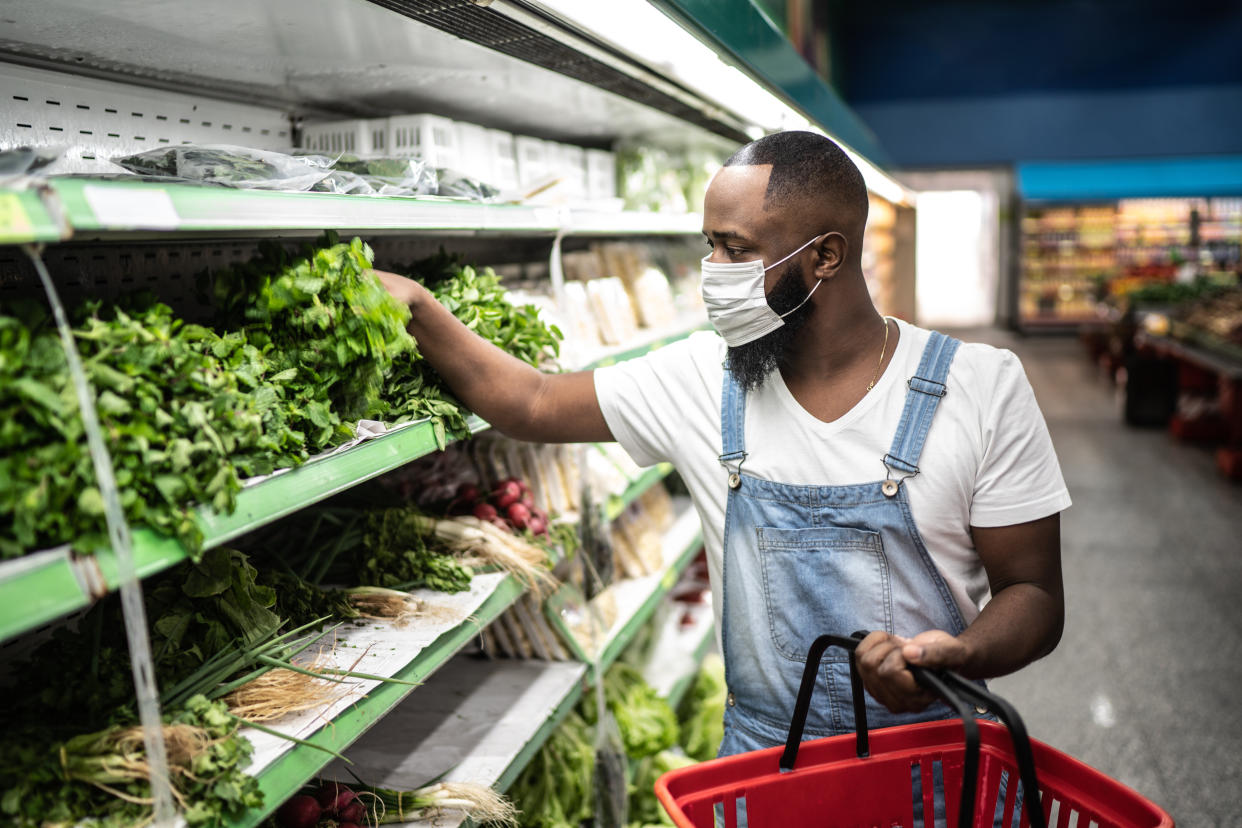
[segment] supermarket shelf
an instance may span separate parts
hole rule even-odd
[[[136,233],[182,233],[274,231],[318,233],[327,228],[351,232],[419,232],[553,236],[559,233],[591,235],[682,235],[701,232],[701,219],[697,214],[675,215],[597,211],[508,204],[485,204],[435,197],[369,196],[232,189],[218,186],[171,183],[60,178],[49,181],[50,195],[74,232],[95,237],[129,236]]]
[[[643,329],[637,339],[619,346],[603,347],[597,352],[585,355],[582,370],[588,370],[606,367],[643,355],[677,341],[687,338],[694,333],[712,329],[702,310],[682,315],[675,323],[661,328]]]
[[[640,497],[649,489],[664,479],[673,472],[674,468],[671,463],[661,463],[647,469],[637,478],[630,482],[624,493],[617,495],[609,495],[603,506],[602,515],[605,522],[612,521],[622,514],[628,506]]]
[[[346,751],[352,765],[346,766],[338,760],[328,765],[320,776],[351,784],[355,775],[369,784],[399,790],[413,790],[435,780],[477,783],[505,791],[582,697],[586,666],[578,662],[495,660],[459,656],[443,667],[418,693],[389,713],[384,728],[372,730]],[[461,824],[460,814],[441,814],[432,822],[411,824],[445,826]]]
[[[571,209],[567,215],[565,224],[567,233],[577,235],[605,234],[609,235],[624,234],[637,235],[702,234],[702,215],[697,213],[676,214],[648,212],[613,212]]]
[[[713,608],[710,602],[698,604],[676,604],[678,612],[669,615],[652,651],[644,675],[648,683],[676,709],[693,682],[699,665],[716,640]]]
[[[196,516],[204,533],[204,548],[218,547],[244,534],[438,449],[432,426],[420,422],[278,474],[242,490],[234,513],[226,515],[202,506]],[[119,586],[119,567],[114,551],[108,548],[92,556],[75,556],[65,547],[0,563],[0,642],[86,606]],[[144,579],[189,558],[189,551],[175,539],[141,527],[133,532],[133,554],[137,575]],[[489,427],[485,422],[473,416],[468,421],[473,434]]]
[[[0,244],[18,244],[22,243],[59,240],[67,235],[65,228],[55,220],[43,202],[38,192],[31,190],[14,190],[0,189]]]
[[[503,612],[525,591],[511,576],[502,576],[490,594],[463,622],[445,632],[418,653],[406,666],[395,673],[395,677],[405,681],[422,683],[443,666],[474,636]],[[257,773],[258,784],[264,795],[264,807],[249,811],[244,818],[232,823],[235,828],[251,828],[260,824],[287,799],[332,761],[331,755],[323,750],[301,745],[295,745]],[[414,688],[409,685],[385,683],[374,688],[364,697],[347,708],[304,739],[314,745],[338,752],[344,751],[374,724],[398,707]]]
[[[653,575],[616,582],[610,588],[615,596],[617,608],[617,620],[607,634],[594,662],[595,675],[601,675],[613,664],[639,631],[649,620],[657,607],[674,587],[681,573],[689,564],[702,545],[701,528],[697,511],[682,501],[682,508],[672,527],[667,531],[664,541],[664,566],[661,571]]]

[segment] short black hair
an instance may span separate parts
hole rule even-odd
[[[765,209],[775,206],[794,205],[810,200],[822,201],[827,200],[846,212],[861,211],[861,219],[865,223],[868,205],[867,189],[860,171],[840,146],[825,136],[810,131],[784,131],[765,136],[740,148],[725,162],[724,166],[749,166],[770,165],[771,169],[764,200]]]

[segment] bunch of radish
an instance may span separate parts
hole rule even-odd
[[[337,828],[361,828],[366,812],[365,806],[356,793],[346,786],[336,782],[325,782],[315,794],[299,794],[286,801],[277,811],[275,817],[278,828],[314,828],[322,822],[336,823]]]
[[[459,486],[449,508],[450,515],[469,514],[480,520],[489,522],[506,530],[529,531],[536,535],[547,535],[548,515],[536,506],[531,490],[525,481],[512,476],[498,482],[492,490],[485,494],[476,485],[468,483]]]

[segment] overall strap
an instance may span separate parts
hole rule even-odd
[[[945,383],[952,362],[960,342],[941,333],[932,332],[923,353],[916,374],[907,381],[908,390],[903,411],[890,451],[884,458],[885,468],[912,476],[919,473],[918,462],[938,404],[947,391]]]
[[[720,463],[732,474],[739,474],[742,462],[746,459],[744,436],[746,391],[733,377],[726,366],[723,375],[721,414],[722,453],[718,458]]]

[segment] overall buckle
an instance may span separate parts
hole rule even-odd
[[[921,469],[914,465],[895,457],[887,453],[882,460],[886,471],[885,479],[881,485],[882,493],[888,498],[894,497],[898,492],[901,484],[906,480],[919,474]],[[903,472],[902,476],[894,478],[894,471]]]
[[[719,455],[718,460],[725,469],[729,472],[728,483],[730,489],[736,489],[740,487],[741,483],[740,473],[742,464],[748,456],[747,452],[743,451],[738,451]]]

